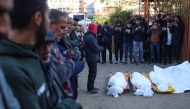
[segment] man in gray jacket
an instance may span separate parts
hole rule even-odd
[[[68,17],[67,13],[62,12],[56,9],[51,9],[50,14],[50,19],[51,23],[50,26],[50,30],[53,34],[56,41],[53,45],[51,49],[52,59],[52,64],[51,66],[54,71],[58,76],[59,78],[60,76],[60,81],[62,82],[64,90],[65,90],[71,94],[73,93],[71,85],[69,78],[72,76],[75,69],[75,65],[73,61],[71,59],[67,59],[61,55],[61,52],[58,47],[56,43],[60,41],[61,35],[67,32],[67,23],[64,22],[67,22]]]
[[[0,109],[20,109],[20,106],[17,100],[14,96],[11,89],[7,83],[5,78],[2,72],[1,67],[0,70]],[[7,16],[9,16],[9,15],[8,11],[9,12],[13,6],[13,1],[11,0],[1,0],[0,3],[0,28],[1,26],[0,31],[0,39],[5,35],[7,35],[10,29],[10,21]]]

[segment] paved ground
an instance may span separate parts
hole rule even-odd
[[[141,96],[134,96],[132,93],[128,92],[124,93],[117,98],[105,94],[105,90],[109,75],[109,71],[114,73],[119,71],[120,72],[124,72],[128,71],[132,73],[135,72],[146,72],[148,73],[153,70],[153,64],[149,65],[147,64],[135,65],[127,64],[129,65],[124,65],[120,63],[118,64],[108,64],[110,63],[102,64],[98,63],[98,72],[95,84],[95,87],[97,87],[101,89],[98,94],[87,94],[87,90],[86,88],[88,72],[88,67],[89,66],[85,65],[85,69],[81,73],[79,79],[79,98],[78,96],[79,101],[83,104],[84,109],[190,109],[190,92],[188,92],[180,94],[161,94],[155,93],[152,97],[148,98]],[[157,65],[163,68],[167,67],[167,66],[156,64]]]

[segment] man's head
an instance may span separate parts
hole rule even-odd
[[[42,61],[44,62],[42,63],[48,63],[50,61],[51,53],[51,47],[53,43],[55,40],[53,36],[52,32],[49,31],[46,37],[46,38],[45,42],[41,43],[38,43],[37,46],[38,52],[40,56]]]
[[[130,28],[132,27],[132,22],[130,20],[127,24],[127,27]]]
[[[11,27],[9,15],[10,10],[13,8],[13,1],[11,0],[0,0],[0,40],[3,36],[7,36],[9,31],[10,31]]]
[[[121,21],[119,20],[116,21],[116,26],[119,26],[117,27],[121,26]]]
[[[39,42],[44,41],[47,33],[47,27],[49,27],[49,9],[47,5],[46,0],[14,0],[14,7],[12,11],[10,13],[12,24],[12,30],[23,30],[21,31],[29,30],[34,31],[35,37],[35,42]]]
[[[170,20],[171,19],[171,15],[169,14],[166,15],[166,20]]]
[[[67,26],[68,26],[67,24],[69,16],[68,15],[66,12],[63,12],[57,9],[51,9],[50,14],[50,30],[52,31],[57,42],[59,42],[61,37],[66,36],[68,30]]]
[[[152,23],[154,24],[152,25],[157,27],[158,26],[158,22],[156,21],[155,21]]]
[[[93,23],[90,23],[88,26],[88,30],[94,33],[95,34],[97,34],[97,25]]]
[[[141,18],[136,18],[136,25],[140,25],[141,21]]]
[[[175,16],[175,19],[174,19],[176,23],[181,23],[181,17],[179,15]]]
[[[68,18],[68,23],[67,27],[70,33],[73,29],[74,27],[74,20],[72,18]]]
[[[161,18],[161,14],[157,14],[156,16],[156,20],[159,20]]]
[[[108,21],[107,21],[104,23],[107,28],[109,25]]]
[[[81,24],[80,31],[84,33],[85,30],[83,26]]]
[[[172,21],[170,20],[168,20],[167,23],[167,27],[171,27],[171,25]]]

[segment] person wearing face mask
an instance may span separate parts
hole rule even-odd
[[[153,58],[154,48],[156,48],[157,55],[157,59],[159,63],[161,63],[160,58],[160,45],[161,31],[159,25],[158,27],[158,23],[159,22],[155,21],[154,20],[153,25],[152,27],[148,29],[147,34],[150,34],[150,58],[149,63],[150,65],[152,61],[153,63]]]
[[[115,64],[118,64],[118,49],[120,52],[120,63],[122,63],[123,51],[123,28],[121,26],[121,21],[119,20],[116,21],[116,26],[113,31],[114,38],[114,42],[115,54],[116,61]]]

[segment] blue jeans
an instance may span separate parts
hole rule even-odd
[[[160,62],[160,44],[156,44],[150,43],[150,62],[154,61],[153,60],[153,55],[154,49],[156,46],[157,58],[158,62]]]
[[[138,62],[139,61],[137,55],[137,51],[138,47],[139,49],[140,55],[139,53],[140,57],[140,62],[143,62],[143,41],[139,42],[133,41],[134,55],[135,62]]]
[[[128,50],[130,54],[130,63],[132,60],[132,55],[133,43],[124,43],[125,57],[125,62],[127,62],[128,58]]]

